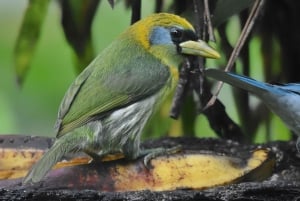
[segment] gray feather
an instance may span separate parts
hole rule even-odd
[[[37,163],[33,165],[31,169],[26,176],[23,181],[23,184],[32,183],[34,183],[40,181],[50,170],[56,163],[60,161],[65,154],[70,152],[73,150],[75,150],[78,145],[80,141],[79,137],[78,140],[74,140],[72,137],[73,141],[67,138],[71,136],[66,135],[61,138],[55,141],[55,142],[51,148],[51,149],[46,152],[43,156]]]

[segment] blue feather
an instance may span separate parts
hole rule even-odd
[[[255,80],[245,76],[234,74],[235,73],[226,72],[216,69],[207,69],[205,73],[206,73],[206,75],[213,78],[224,82],[234,86],[248,91],[254,94],[255,95],[260,96],[265,93],[271,92],[278,95],[282,95],[282,93],[286,93],[286,92],[283,86],[282,87],[278,87],[275,85],[273,85]]]
[[[285,124],[299,136],[296,145],[299,153],[300,151],[300,89],[300,83],[292,83],[281,85],[273,85],[255,80],[248,77],[243,76],[228,72],[226,72],[216,69],[207,69],[205,72],[207,76],[211,77],[218,80],[222,81],[236,87],[241,88],[255,95],[261,99],[270,109],[282,119]]]
[[[167,28],[163,27],[154,27],[150,34],[150,44],[153,45],[169,44],[173,44],[170,34],[170,32]]]

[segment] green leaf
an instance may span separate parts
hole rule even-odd
[[[15,69],[18,83],[21,85],[22,84],[28,70],[35,51],[40,34],[43,23],[46,15],[48,6],[49,4],[49,0],[30,0],[26,11],[23,20],[19,34],[17,40],[15,47],[14,57]]]
[[[66,38],[68,42],[72,47],[76,55],[76,69],[79,74],[91,61],[94,57],[94,51],[92,39],[91,34],[92,27],[92,23],[100,1],[98,0],[90,0],[86,1],[82,0],[62,0],[60,1],[62,13],[62,24]]]

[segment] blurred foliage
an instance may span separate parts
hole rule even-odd
[[[1,27],[6,27],[0,34],[0,65],[5,67],[0,69],[0,111],[0,133],[17,133],[37,135],[54,135],[51,127],[55,121],[57,109],[65,91],[74,78],[93,58],[97,53],[106,46],[123,30],[132,22],[153,12],[172,12],[183,16],[196,23],[194,12],[193,1],[171,0],[144,1],[138,0],[117,1],[97,0],[86,1],[80,0],[62,0],[57,2],[45,0],[30,0],[27,5],[19,4],[7,0],[0,2],[0,23]],[[297,22],[299,2],[290,0],[267,0],[264,10],[257,23],[255,30],[245,46],[236,65],[235,70],[239,73],[247,75],[259,80],[263,80],[280,82],[299,81],[298,60],[299,36]],[[283,139],[289,139],[289,132],[280,120],[269,113],[261,103],[244,92],[234,89],[234,101],[230,93],[229,87],[225,85],[219,98],[224,104],[229,114],[235,122],[239,122],[243,130],[251,140],[261,142],[266,140]],[[248,9],[255,0],[209,0],[213,23],[216,27],[217,49],[223,50],[223,57],[218,62],[207,60],[206,67],[225,66],[229,54],[235,44],[248,13]],[[170,97],[164,106],[152,119],[145,131],[145,136],[160,136],[167,134],[175,136],[184,134],[202,136],[216,136],[203,115],[198,115],[192,107],[187,107],[183,114],[185,118],[178,121],[168,118],[172,97]],[[17,89],[10,66],[13,43],[15,47],[14,64],[19,80],[26,78],[21,89]],[[24,10],[24,17],[20,15]]]
[[[76,58],[75,67],[78,73],[79,73],[90,63],[94,56],[94,52],[93,43],[91,35],[92,29],[92,23],[100,0],[81,1],[83,0],[61,0],[60,3],[62,15],[62,24],[65,35],[67,40],[74,50],[76,54]]]
[[[41,29],[43,24],[47,9],[49,4],[49,0],[42,0],[44,1],[36,0],[29,0],[27,9],[25,14],[23,20],[22,26],[19,32],[19,35],[17,39],[15,50],[15,66],[17,77],[18,82],[21,84],[30,66],[30,62],[32,59],[40,34]]]

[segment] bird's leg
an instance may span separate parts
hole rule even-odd
[[[84,150],[84,152],[92,158],[90,162],[97,162],[101,161],[101,162],[105,161],[109,161],[118,160],[116,159],[124,158],[124,154],[123,154],[120,152],[101,153],[101,154],[94,151],[88,150]]]
[[[86,149],[83,151],[92,158],[92,161],[101,161],[103,157],[103,155],[93,151],[94,150]]]
[[[140,150],[140,144],[138,139],[135,139],[128,141],[123,147],[122,151],[125,157],[125,158],[133,160],[136,159],[140,157],[144,157],[144,164],[146,168],[150,169],[149,162],[150,160],[162,155],[173,154],[178,152],[182,150],[182,147],[179,145],[169,148],[164,148],[162,147],[147,149]]]
[[[182,150],[182,149],[181,145],[179,145],[169,148],[165,148],[161,147],[157,148],[147,149],[141,150],[140,155],[144,157],[144,163],[145,167],[149,169],[150,168],[149,164],[150,160],[151,160],[157,157],[165,155],[172,154],[176,153]]]
[[[300,137],[298,137],[296,143],[296,147],[298,151],[299,154],[300,152]]]

